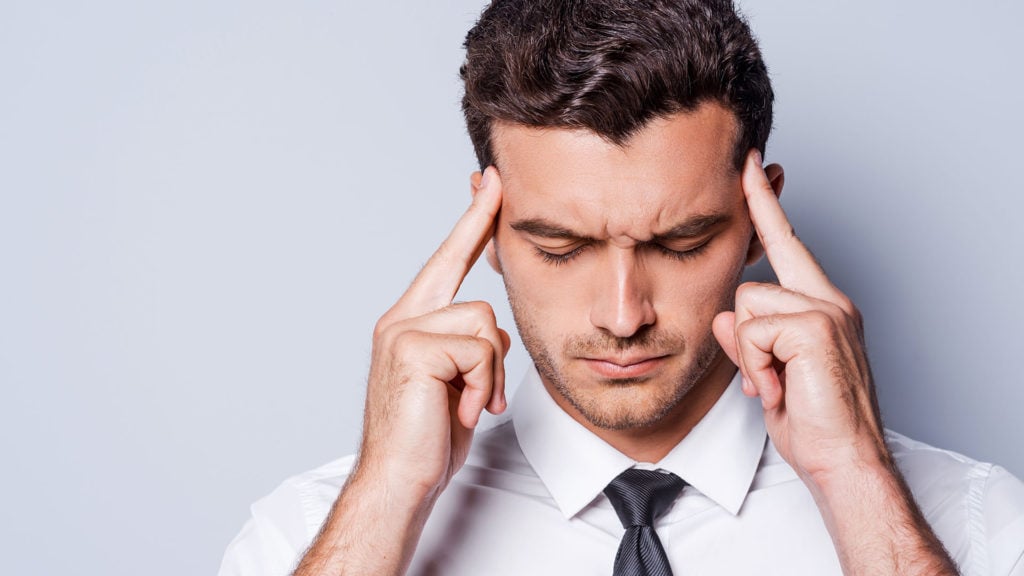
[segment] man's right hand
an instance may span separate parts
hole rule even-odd
[[[417,490],[416,498],[437,495],[465,462],[475,426],[483,409],[496,414],[505,410],[503,361],[509,347],[509,334],[498,328],[492,306],[483,302],[452,303],[458,289],[493,234],[495,219],[501,204],[500,182],[495,168],[488,168],[474,189],[473,202],[397,303],[378,321],[375,329],[364,419],[363,438],[357,470],[358,474],[371,474],[397,490]]]
[[[474,429],[484,408],[496,414],[505,410],[504,383],[504,359],[509,347],[509,334],[498,328],[492,308],[484,302],[452,303],[463,280],[491,238],[501,203],[501,185],[495,168],[488,168],[474,190],[474,201],[398,302],[379,320],[374,331],[372,359],[367,392],[362,444],[358,461],[322,529],[294,572],[295,576],[362,574],[399,575],[405,573],[435,500],[466,460]]]

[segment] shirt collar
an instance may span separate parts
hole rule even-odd
[[[545,389],[535,368],[530,367],[512,402],[512,419],[517,438],[524,455],[567,519],[573,517],[596,498],[617,475],[638,463],[621,453],[585,428],[560,408]],[[738,512],[749,490],[765,445],[766,434],[760,402],[743,396],[738,374],[711,409],[680,443],[655,466],[674,473],[735,516]]]

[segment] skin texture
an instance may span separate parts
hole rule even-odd
[[[552,397],[567,413],[620,451],[639,461],[656,462],[702,418],[740,367],[746,395],[761,397],[769,436],[812,493],[835,545],[845,574],[949,575],[957,570],[921,515],[886,449],[864,348],[860,315],[848,298],[835,288],[793,231],[778,201],[784,179],[779,166],[762,167],[760,155],[752,150],[740,172],[728,164],[735,131],[734,118],[721,106],[709,105],[652,122],[623,147],[612,146],[593,133],[499,125],[495,137],[498,165],[472,177],[473,203],[406,292],[375,326],[360,457],[321,531],[294,574],[404,574],[435,501],[465,461],[481,410],[505,410],[503,360],[510,342],[486,302],[452,303],[464,276],[483,251],[506,283],[518,326]],[[781,284],[737,284],[741,270],[761,256],[764,250]]]
[[[739,173],[729,162],[736,127],[731,113],[719,105],[707,105],[692,114],[656,120],[623,148],[585,131],[547,130],[505,125],[497,127],[495,141],[504,200],[489,258],[504,279],[520,335],[554,400],[580,423],[624,453],[642,461],[659,461],[703,416],[725,388],[736,369],[722,353],[709,328],[716,313],[732,309],[733,295],[744,266],[760,256],[742,193]],[[667,232],[701,218],[716,222],[683,237],[665,238]],[[550,237],[557,233],[572,231],[571,237]],[[651,367],[634,366],[642,359]]]

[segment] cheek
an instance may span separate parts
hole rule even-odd
[[[655,294],[655,305],[660,317],[666,315],[699,319],[700,324],[707,323],[717,313],[732,306],[736,289],[745,266],[746,246],[720,243],[716,248],[694,261],[686,264],[668,262],[656,267],[658,273]]]
[[[531,311],[561,305],[560,300],[572,296],[576,283],[566,273],[568,266],[556,267],[543,261],[530,246],[503,243],[496,246],[496,251],[501,265],[504,282],[509,289],[520,302],[529,302]]]
[[[694,265],[691,269],[665,274],[659,283],[656,292],[658,308],[668,311],[674,309],[689,310],[691,314],[700,310],[720,307],[722,302],[731,299],[731,294],[735,291],[737,274],[732,266],[724,265],[721,260],[705,266]]]

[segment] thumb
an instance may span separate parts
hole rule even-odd
[[[740,367],[737,341],[735,327],[735,312],[731,311],[723,311],[716,315],[712,323],[712,332],[723,350],[735,366]],[[755,396],[756,392],[752,386],[749,386],[746,377],[744,378],[743,392],[749,396]]]
[[[725,311],[717,314],[712,323],[712,331],[715,337],[726,354],[735,365],[739,366],[738,352],[737,347],[735,329],[735,313],[731,311]]]

